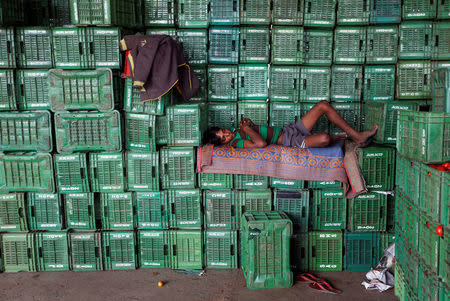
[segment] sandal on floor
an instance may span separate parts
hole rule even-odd
[[[312,282],[322,281],[322,280],[313,275],[309,273],[304,273],[300,275],[299,274],[296,278],[296,281],[301,282],[314,283]]]
[[[309,286],[310,287],[321,292],[331,294],[341,294],[342,292],[343,291],[334,288],[329,284],[325,281],[322,280],[322,281],[310,283]]]

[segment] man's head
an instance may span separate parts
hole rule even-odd
[[[212,144],[216,146],[229,144],[234,138],[235,137],[235,133],[227,129],[223,129],[218,127],[211,127],[205,131],[204,138],[204,144]]]

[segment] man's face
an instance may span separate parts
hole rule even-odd
[[[230,143],[233,139],[235,137],[235,133],[227,129],[219,129],[216,133],[216,135],[220,138],[221,144],[225,145],[226,144]]]

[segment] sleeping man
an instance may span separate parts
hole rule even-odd
[[[216,127],[211,127],[205,132],[204,139],[204,144],[225,145],[229,145],[240,148],[262,148],[270,144],[275,144],[287,146],[304,148],[319,147],[325,147],[337,140],[344,139],[348,136],[360,147],[365,147],[370,144],[371,138],[376,132],[378,127],[376,123],[370,131],[359,132],[352,128],[336,111],[327,101],[320,101],[307,112],[300,120],[295,123],[287,125],[283,128],[260,125],[256,125],[249,119],[244,119],[240,122],[238,130],[233,132],[228,129],[223,129]],[[346,135],[331,136],[327,133],[312,134],[311,131],[319,119],[324,113],[330,121],[344,131]]]

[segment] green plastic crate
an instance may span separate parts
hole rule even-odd
[[[100,193],[100,210],[102,226],[102,229],[107,230],[132,230],[136,226],[135,211],[135,199],[131,192],[125,193]]]
[[[230,129],[237,128],[238,124],[237,115],[237,106],[235,102],[231,102],[227,103],[223,102],[209,102],[208,105],[208,127],[215,126],[221,128],[226,128]]]
[[[189,101],[192,103],[205,103],[207,102],[208,92],[208,77],[207,70],[206,66],[195,66],[191,69],[199,81],[199,87],[196,93],[191,97]],[[179,96],[179,94],[176,95]]]
[[[293,232],[308,232],[309,219],[310,213],[310,191],[306,189],[300,190],[285,190],[276,189],[274,192],[274,210],[283,211],[291,219],[293,226]]]
[[[265,176],[258,175],[242,174],[236,174],[232,177],[234,177],[234,188],[236,189],[257,190],[261,189],[268,188],[269,177]]]
[[[428,163],[439,162],[445,162],[450,160],[450,115],[443,113],[415,112],[409,111],[399,111],[397,127],[397,151],[403,156]]]
[[[210,10],[210,25],[225,25],[230,26],[235,25],[239,25],[240,19],[239,4],[239,0],[209,0]]]
[[[117,152],[101,152],[99,153],[89,153],[89,172],[91,188],[93,192],[117,192],[124,191],[125,189],[124,162],[123,153]]]
[[[290,265],[290,240],[292,233],[292,223],[285,213],[278,211],[272,211],[270,212],[247,212],[242,216],[241,231],[241,262],[245,279],[246,277],[247,288],[251,289],[274,288],[285,288],[293,286],[293,276]]]
[[[334,64],[364,64],[365,60],[366,50],[366,33],[367,29],[364,27],[337,27],[334,32]]]
[[[440,68],[432,72],[432,85],[431,89],[432,99],[432,112],[443,112],[450,113],[450,68]]]
[[[181,28],[204,28],[208,27],[209,23],[208,4],[208,0],[197,0],[193,1],[185,0],[178,0],[177,25]]]
[[[202,198],[201,191],[197,189],[176,189],[167,191],[168,196],[169,218],[169,228],[174,229],[178,228],[183,229],[201,229],[203,224],[202,203]]]
[[[59,193],[78,192],[90,192],[88,170],[87,162],[87,158],[85,153],[76,153],[72,154],[54,154],[55,170],[56,182],[57,188]]]
[[[198,182],[199,188],[204,189],[208,189],[212,190],[219,189],[229,189],[233,188],[233,176],[232,174],[210,173],[198,173]]]
[[[437,22],[433,23],[433,40],[432,59],[437,60],[450,60],[450,45],[444,41],[450,40],[450,22],[446,21]]]
[[[395,179],[395,148],[386,146],[368,146],[370,147],[357,149],[357,154],[362,173],[366,183],[367,188],[372,189],[382,190],[384,191],[393,190]]]
[[[364,71],[363,101],[365,101],[367,106],[370,102],[377,101],[390,101],[394,100],[395,76],[395,66],[383,65],[378,66],[365,66]]]
[[[102,233],[102,253],[104,265],[104,270],[113,270],[136,269],[135,237],[135,233],[132,231],[106,231]]]
[[[165,28],[152,27],[146,29],[146,34],[149,35],[167,35],[171,36],[174,40],[177,40],[177,36],[176,29],[175,27]]]
[[[153,115],[163,115],[165,112],[165,107],[172,104],[176,102],[174,92],[173,88],[168,92],[159,98],[155,100],[151,100],[142,102],[140,96],[140,90],[133,88],[132,79],[128,78],[129,79],[125,79],[124,94],[124,102],[123,107],[126,112],[139,113],[145,113]]]
[[[238,231],[222,230],[210,230],[204,230],[204,238],[205,264],[206,268],[231,269],[238,268]]]
[[[48,95],[48,85],[47,80],[48,74],[48,70],[44,69],[35,69],[31,70],[18,70],[16,71],[17,103],[19,110],[50,110],[50,103]]]
[[[17,109],[16,85],[15,81],[14,70],[10,69],[0,70],[0,111],[18,110]]]
[[[337,25],[368,25],[370,16],[370,1],[364,0],[339,0],[338,4],[337,13]]]
[[[324,115],[322,115],[317,121],[315,126],[313,127],[312,132],[313,133],[318,133],[329,132],[329,122],[328,118]],[[305,116],[307,112],[311,110],[314,107],[315,103],[301,103],[301,117]]]
[[[239,28],[233,27],[210,27],[209,30],[209,52],[208,59],[210,64],[237,64],[239,56]]]
[[[394,269],[395,269],[394,286],[395,287],[394,292],[395,296],[400,300],[405,300],[405,278],[402,266],[396,262]]]
[[[270,105],[269,122],[269,126],[274,127],[279,127],[283,128],[285,126],[296,122],[300,120],[301,112],[301,108],[300,104],[296,103],[276,102],[271,102]]]
[[[243,64],[252,63],[268,63],[270,55],[269,54],[269,47],[270,31],[269,27],[240,27],[240,32],[239,39],[240,37],[239,54],[239,63]]]
[[[6,0],[1,2],[0,9],[0,24],[8,25],[9,24],[13,25],[17,24],[21,24],[25,22],[25,0]]]
[[[303,62],[305,65],[322,66],[330,66],[332,63],[332,58],[333,52],[332,48],[333,44],[333,31],[329,30],[311,29],[307,29],[304,31],[303,46]]]
[[[269,107],[267,102],[263,101],[239,101],[238,104],[238,118],[239,122],[242,118],[248,118],[252,120],[254,124],[261,125],[267,125],[268,121],[268,113]]]
[[[49,82],[49,97],[52,111],[56,112],[60,111],[75,110],[90,110],[111,111],[114,107],[114,95],[112,73],[110,69],[103,69],[79,71],[70,71],[58,69],[51,69],[48,74]]]
[[[43,230],[52,231],[59,230],[63,229],[63,211],[60,196],[59,194],[41,193],[29,193],[27,197],[27,217],[29,224],[30,230]]]
[[[51,33],[51,29],[48,27],[21,27],[15,29],[15,42],[17,57],[17,66],[20,68],[53,68],[52,56]]]
[[[448,213],[450,190],[450,173],[447,171],[441,171],[425,164],[420,164],[419,170],[420,176],[420,185],[418,189],[419,193],[419,209],[434,221],[443,224],[444,227],[448,226],[449,216],[448,218]]]
[[[255,65],[246,64],[248,65],[239,65],[238,70],[238,95],[239,99],[260,100],[268,98],[268,85],[267,83],[269,75],[269,70],[268,65],[260,65],[253,64]]]
[[[36,271],[35,237],[35,233],[6,233],[0,235],[1,247],[1,255],[3,262],[3,272],[12,272],[27,271],[32,272]]]
[[[354,102],[352,103],[333,103],[332,106],[344,119],[352,128],[358,131],[363,127],[363,117],[361,109],[361,104]],[[333,135],[344,134],[345,132],[334,124],[330,123],[330,134]]]
[[[15,49],[14,28],[12,27],[4,27],[0,29],[0,44],[2,45],[0,49],[0,68],[16,68],[16,54]],[[1,11],[0,14],[1,16]]]
[[[291,256],[290,260],[291,266],[291,270],[295,273],[304,272],[308,272],[308,233],[294,233],[291,237],[291,250],[290,248]]]
[[[398,26],[371,26],[367,28],[367,34],[366,57],[366,64],[394,64],[397,62],[398,46]]]
[[[169,231],[165,230],[140,230],[137,232],[138,246],[138,260],[140,268],[170,268],[170,254],[169,250],[170,244]]]
[[[334,65],[332,68],[331,93],[331,100],[338,102],[359,102],[362,96],[363,82],[363,70],[362,66],[344,66]]]
[[[168,229],[169,223],[169,210],[167,196],[167,191],[162,191],[160,192],[138,192],[135,194],[136,202],[136,209],[137,229]]]
[[[156,151],[156,129],[155,131],[156,116],[145,113],[125,113],[126,146],[128,150],[143,151]]]
[[[434,19],[436,15],[436,5],[438,1],[433,1],[411,0],[404,0],[402,6],[402,14],[403,20],[420,19]]]
[[[342,187],[342,182],[336,181],[306,181],[308,182],[304,185],[308,188],[321,188],[319,189],[326,188],[324,189],[333,188],[338,188]]]
[[[442,1],[437,3],[437,19],[450,19],[450,2],[446,1]]]
[[[304,4],[304,0],[290,0],[286,1],[280,0],[274,0],[272,6],[272,12],[271,16],[272,24],[277,25],[303,25]]]
[[[240,190],[236,191],[237,197],[239,204],[239,216],[241,217],[245,212],[264,211],[272,211],[272,193],[270,189],[262,189],[260,190]]]
[[[196,146],[201,144],[203,132],[206,130],[207,124],[207,120],[206,116],[207,112],[207,107],[203,104],[187,104],[181,105],[171,106],[167,108],[168,124],[168,144],[175,146]]]
[[[28,191],[31,192],[53,192],[55,188],[53,173],[53,164],[51,154],[45,153],[6,154],[0,153],[0,192]]]
[[[309,270],[318,271],[342,271],[343,265],[343,236],[341,231],[313,231],[308,233],[309,240],[308,245],[308,258]]]
[[[426,99],[431,97],[431,65],[429,61],[402,61],[397,63],[396,74],[397,83],[396,90],[396,99]]]
[[[169,189],[173,188],[175,189],[194,188],[196,184],[196,178],[194,166],[195,162],[195,150],[191,147],[163,147],[160,151],[160,174],[162,186],[163,189]]]
[[[238,200],[232,190],[205,190],[203,193],[203,202],[205,225],[206,229],[216,229],[235,230],[239,228],[240,217],[238,213]]]
[[[159,152],[125,152],[125,159],[127,171],[127,184],[128,190],[133,191],[159,191]]]
[[[36,233],[35,236],[37,264],[37,271],[68,271],[69,269],[68,237],[67,232],[61,232],[54,232]]]
[[[420,262],[418,272],[418,278],[419,276],[417,292],[418,290],[418,300],[432,300],[436,301],[448,299],[449,298],[440,298],[439,296],[440,292],[440,288],[446,286],[446,284],[440,282],[436,273],[435,273],[430,270]]]
[[[419,205],[419,195],[420,183],[419,185],[420,177],[420,164],[418,161],[410,160],[404,157],[397,153],[396,160],[396,177],[395,182],[398,187],[403,191],[405,195],[417,205]]]
[[[377,262],[376,263],[383,257],[384,252],[392,243],[396,242],[395,237],[395,233],[393,232],[383,232],[379,233],[380,238],[379,243],[379,249],[378,255],[376,255]]]
[[[167,116],[165,115],[163,116],[157,116],[156,119],[156,141],[157,145],[167,145],[168,141],[168,135],[167,120]]]
[[[54,0],[50,0],[49,3],[49,22],[50,26],[58,26],[69,25],[71,24],[70,5],[70,1],[64,0],[65,1]],[[40,2],[42,5],[42,1],[38,0],[36,1]]]
[[[348,271],[367,271],[376,266],[380,258],[378,258],[379,248],[379,244],[380,234],[375,232],[363,233],[355,233],[345,232],[344,237],[344,269]]]
[[[91,67],[96,68],[105,68],[120,69],[121,67],[122,58],[119,52],[119,41],[122,35],[119,28],[113,28],[109,27],[107,28],[86,28],[86,43],[88,44],[88,48],[93,64]]]
[[[156,27],[165,26],[175,26],[175,8],[176,4],[174,0],[159,0],[155,1],[151,0],[144,0],[144,26],[152,26]]]
[[[204,261],[203,254],[203,238],[201,230],[169,230],[170,240],[170,257],[171,255],[170,264],[171,269],[202,269]]]
[[[303,38],[304,32],[303,27],[275,26],[272,30],[272,42],[271,61],[273,64],[277,64],[298,65],[303,63]]]
[[[95,202],[93,193],[69,193],[61,196],[64,201],[65,224],[68,229],[92,230],[96,230],[95,209]]]
[[[399,30],[399,44],[398,59],[430,59],[433,47],[432,38],[433,40],[432,31],[432,21],[411,21],[409,22],[404,22],[400,25]]]
[[[405,244],[408,247],[414,250],[418,250],[419,240],[419,218],[420,214],[418,209],[406,196],[401,196],[403,208],[402,219],[400,222],[402,227]]]
[[[288,179],[276,178],[270,177],[269,187],[272,188],[284,189],[289,190],[293,190],[305,188],[305,181],[301,180],[294,180]]]
[[[271,4],[270,0],[239,0],[240,8],[240,25],[269,25],[270,21]]]
[[[25,197],[24,193],[13,193],[9,194],[0,194],[0,232],[17,232],[28,231],[28,225],[26,215],[25,201]]]
[[[440,238],[439,246],[440,244],[439,259],[439,277],[444,283],[448,283],[450,271],[450,243],[448,237],[448,232],[450,228],[448,227],[444,229],[444,231],[448,231]]]
[[[402,22],[401,21],[401,0],[371,0],[370,17],[370,23],[373,24],[398,23]]]
[[[138,13],[138,3],[132,0],[105,0],[101,1],[91,0],[70,0],[71,24],[76,25],[111,25],[127,27],[131,28],[136,27],[140,27],[142,23],[142,17],[139,18]]]
[[[382,194],[372,193],[369,192],[358,196],[350,200],[348,205],[349,209],[348,218],[348,229],[353,232],[361,232],[384,231],[386,230],[387,201],[387,196]]]
[[[203,29],[179,29],[177,31],[178,41],[183,51],[184,56],[187,61],[190,65],[206,65],[208,61],[207,58],[207,31]]]
[[[211,65],[208,69],[208,99],[211,101],[236,101],[237,99],[238,88],[237,77],[237,66],[227,66]]]
[[[441,240],[439,235],[436,232],[436,228],[439,224],[431,219],[431,218],[423,214],[420,214],[418,228],[418,235],[419,239],[418,244],[418,251],[422,259],[423,264],[429,271],[434,273],[438,273],[439,269],[439,259],[440,244]]]
[[[0,139],[0,151],[32,151],[49,152],[53,149],[52,140],[52,136],[50,112],[46,111],[36,111],[34,112],[0,112],[0,132],[2,133]]]
[[[342,190],[329,188],[327,189],[319,189],[313,190],[313,198],[311,203],[312,207],[311,212],[311,225],[313,230],[336,230],[345,229],[346,224],[347,201]]]
[[[69,235],[70,261],[70,269],[74,271],[98,271],[103,269],[102,255],[101,238],[101,232],[89,232],[70,232]]]
[[[55,121],[56,143],[58,152],[88,151],[120,151],[122,146],[121,140],[120,115],[118,111],[110,112],[93,112],[63,113],[61,112],[55,113]]]
[[[329,100],[330,98],[331,67],[310,67],[302,66],[301,70],[300,79],[300,102],[310,102],[308,103],[318,102],[322,100]]]
[[[52,41],[54,66],[57,68],[70,69],[75,69],[92,68],[94,64],[90,51],[87,47],[91,46],[86,43],[86,33],[85,28],[75,27],[68,28],[66,27],[54,27],[52,30]]]
[[[304,26],[313,27],[334,27],[336,20],[336,13],[335,13],[337,2],[336,0],[326,0],[322,1],[310,0],[305,0],[304,11]]]
[[[300,66],[276,66],[272,65],[270,68],[270,78],[269,97],[270,101],[298,102],[299,98],[300,84]]]

